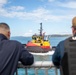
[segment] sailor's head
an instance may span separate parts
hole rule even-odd
[[[76,18],[75,16],[72,20],[72,27],[76,28]]]
[[[8,40],[9,38],[10,40],[10,26],[9,28],[8,24],[4,23],[0,23],[0,34],[2,34],[6,36]]]
[[[72,31],[73,35],[76,35],[76,18],[75,16],[72,20]]]

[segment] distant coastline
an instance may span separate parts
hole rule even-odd
[[[68,37],[73,35],[71,34],[61,34],[63,35],[59,34],[51,34],[53,35],[49,35],[47,36],[54,37]]]
[[[44,36],[53,37],[69,37],[73,35],[71,34],[53,34],[51,35],[46,35]],[[33,37],[31,36],[11,36],[14,37]]]

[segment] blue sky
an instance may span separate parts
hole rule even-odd
[[[10,26],[11,30],[11,36],[29,36],[35,34],[35,33],[39,33],[38,29],[39,29],[41,21],[43,25],[43,32],[46,32],[46,34],[69,34],[73,33],[71,32],[71,28],[72,22],[71,24],[72,18],[76,16],[76,0],[0,0],[0,22],[5,22]]]

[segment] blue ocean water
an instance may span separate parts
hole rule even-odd
[[[67,38],[68,37],[53,37],[49,38],[49,39],[51,46],[57,46],[58,43],[63,40]],[[31,37],[11,37],[11,40],[16,40],[22,43],[22,44],[26,44],[27,42],[31,40]],[[52,56],[34,56],[35,61],[41,61],[39,60],[44,61],[51,61]],[[25,75],[25,69],[21,69],[23,68],[19,69],[18,70],[18,75]],[[35,75],[35,71],[34,73],[35,70],[33,69],[29,69],[28,71],[29,75]],[[48,75],[55,75],[55,71],[56,70],[52,69],[48,71]],[[45,74],[45,70],[40,69],[39,71],[38,69],[38,75],[40,75]],[[58,71],[58,75],[60,75],[59,69]]]
[[[67,38],[68,37],[50,37],[49,40],[51,45],[53,46],[57,46],[58,43],[63,40]],[[30,37],[25,37],[19,36],[21,37],[16,36],[18,37],[11,37],[11,40],[16,40],[22,43],[22,44],[26,44],[27,42],[32,40],[32,38]]]

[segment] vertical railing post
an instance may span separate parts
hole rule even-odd
[[[16,75],[18,75],[18,70],[16,70]]]
[[[55,74],[58,75],[58,71],[56,67],[55,70]]]
[[[25,68],[25,75],[29,75],[28,74],[27,70],[28,71],[27,69],[29,68]]]
[[[38,68],[35,68],[35,75],[38,75]]]
[[[48,75],[48,68],[46,68],[45,71],[45,75]]]

